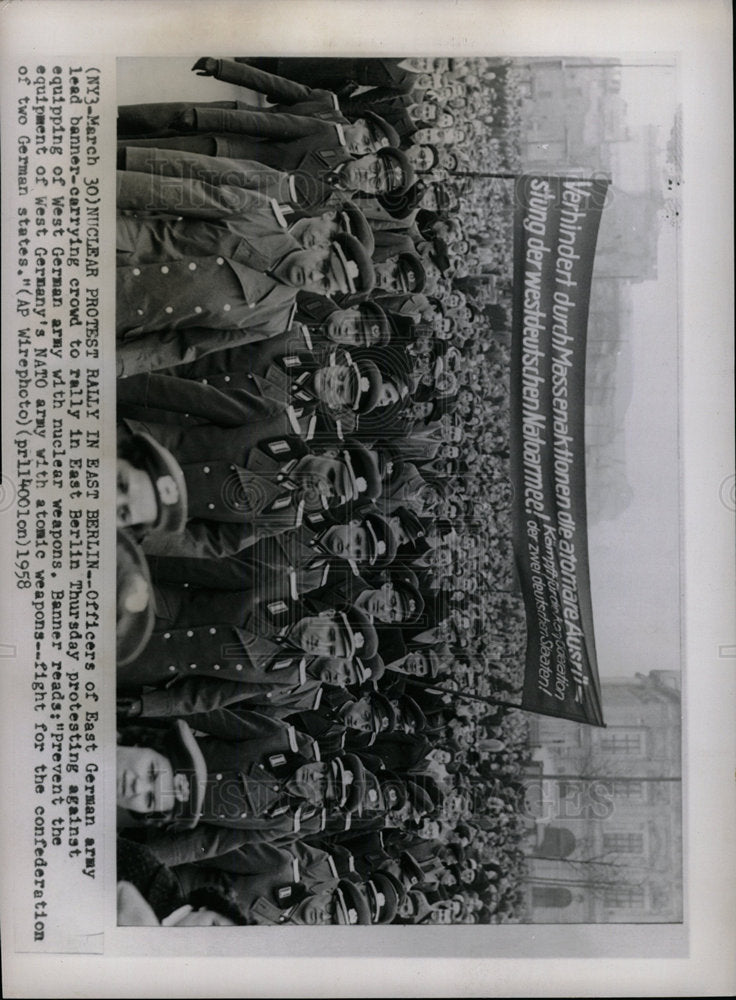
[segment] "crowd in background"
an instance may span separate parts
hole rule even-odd
[[[119,876],[123,923],[499,923],[523,918],[525,817],[523,773],[528,760],[526,717],[511,706],[520,700],[526,635],[523,604],[515,581],[509,466],[509,406],[513,185],[508,176],[519,172],[519,92],[512,65],[501,59],[200,59],[194,71],[245,87],[246,101],[119,109],[118,321],[119,455],[124,467],[118,498]],[[228,326],[200,296],[203,287],[220,296],[219,276],[234,260],[222,295],[246,295],[229,313],[244,317]],[[265,198],[290,239],[264,264],[272,235]],[[311,137],[336,130],[342,149],[317,150]],[[166,280],[180,268],[184,274],[169,304]],[[247,247],[250,219],[258,221],[261,244]],[[207,492],[221,462],[229,462],[213,493]],[[211,239],[220,226],[226,264]],[[322,254],[319,225],[328,226]]]

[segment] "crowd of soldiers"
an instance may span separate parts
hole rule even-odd
[[[201,57],[193,72],[239,86],[248,100],[120,106],[118,121],[117,324],[118,393],[117,758],[119,916],[122,923],[350,924],[503,922],[522,918],[526,728],[518,703],[526,632],[511,548],[508,424],[512,192],[475,174],[518,170],[514,69],[499,59],[233,59]]]

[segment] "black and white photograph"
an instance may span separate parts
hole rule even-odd
[[[117,766],[119,919],[123,923],[349,924],[680,923],[683,915],[677,460],[677,249],[682,129],[677,62],[618,58],[254,58],[204,55],[194,61],[130,59],[118,62],[116,281],[118,473]],[[640,436],[653,371],[663,398],[659,420]],[[652,471],[673,500],[652,520]],[[656,599],[641,560],[660,578]]]
[[[735,751],[733,314],[731,12],[721,0],[401,0],[127,0],[33,0],[3,7],[0,37],[0,138],[2,142],[2,333],[0,750],[7,805],[0,820],[0,915],[4,994],[10,997],[239,996],[706,996],[733,991]]]

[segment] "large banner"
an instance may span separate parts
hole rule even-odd
[[[598,229],[609,181],[526,175],[517,181],[514,226],[514,310],[511,374],[511,473],[514,486],[514,552],[527,614],[528,636],[522,706],[530,711],[604,726],[595,648],[588,565],[585,483],[584,408],[586,338],[591,280]]]

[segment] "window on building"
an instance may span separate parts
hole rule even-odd
[[[612,781],[611,786],[612,793],[616,798],[623,799],[630,801],[643,801],[645,796],[645,787],[642,781],[620,779]]]
[[[639,833],[611,833],[603,835],[603,849],[605,853],[617,853],[638,854],[643,853],[644,844],[643,839],[643,835]]]
[[[607,753],[630,755],[643,755],[644,749],[644,744],[643,733],[629,730],[617,732],[610,731],[604,736],[600,737],[600,751]]]
[[[644,887],[628,886],[617,887],[607,888],[604,892],[604,905],[608,908],[629,909],[642,908],[644,905]]]
[[[532,886],[532,907],[543,907],[564,908],[570,905],[572,901],[572,894],[570,890],[566,888],[558,886]]]

